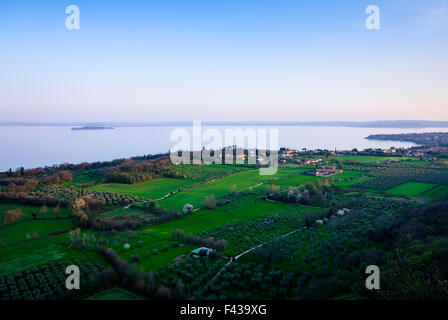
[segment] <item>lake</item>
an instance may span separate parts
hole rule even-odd
[[[5,171],[10,168],[15,169],[22,166],[28,168],[64,163],[74,163],[103,161],[134,156],[168,152],[176,143],[170,140],[170,133],[178,127],[118,127],[112,130],[82,130],[72,131],[71,127],[57,126],[0,126],[0,146],[1,150],[0,163],[0,171]],[[281,126],[277,127],[251,127],[256,130],[261,128],[268,129],[278,129],[279,147],[317,149],[344,150],[356,148],[360,150],[367,148],[412,147],[413,143],[389,141],[376,141],[363,139],[370,134],[389,133],[430,132],[439,131],[448,133],[448,128],[401,129],[393,128],[360,128],[344,127]],[[222,132],[227,128],[233,129],[237,128],[245,130],[249,127],[227,127],[214,127]],[[186,129],[191,132],[191,127],[182,127]],[[202,131],[211,128],[203,126]]]

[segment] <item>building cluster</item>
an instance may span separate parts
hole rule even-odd
[[[428,161],[436,160],[441,155],[448,154],[448,148],[443,146],[427,146],[421,147],[403,148],[398,148],[392,147],[388,149],[374,148],[376,149],[370,148],[359,151],[356,148],[351,150],[336,150],[332,151],[324,149],[307,150],[305,148],[301,150],[282,148],[279,151],[279,163],[289,163],[294,164],[309,165],[323,163],[328,156],[344,156],[353,155],[376,156],[387,156],[413,158]]]
[[[343,172],[343,170],[341,169],[337,169],[336,166],[322,166],[306,173],[310,175],[327,177],[329,176]]]

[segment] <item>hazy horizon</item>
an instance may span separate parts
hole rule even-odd
[[[0,172],[21,167],[30,168],[49,166],[55,164],[106,161],[150,154],[167,153],[176,142],[170,140],[170,136],[174,129],[184,128],[187,132],[192,132],[191,126],[161,127],[119,127],[114,130],[72,130],[66,126],[17,127],[11,126],[0,126],[0,136],[9,138],[2,140],[1,147],[3,152],[0,158]],[[295,149],[308,148],[306,149],[351,150],[356,147],[360,150],[367,148],[413,147],[415,143],[398,141],[380,141],[364,139],[370,134],[397,133],[407,133],[408,129],[398,128],[367,128],[345,127],[322,127],[278,126],[278,147],[285,147]],[[438,128],[434,130],[418,128],[411,131],[416,132],[439,131],[448,132],[448,128]],[[229,127],[215,127],[224,135],[224,130]],[[201,145],[205,146],[209,141],[204,140]],[[241,147],[252,147],[247,144]],[[249,126],[242,129],[254,128]],[[260,127],[266,129],[270,127]],[[204,126],[204,130],[208,127]]]
[[[386,119],[378,119],[376,120],[371,120],[349,121],[342,120],[326,121],[313,120],[305,121],[294,120],[280,121],[258,120],[240,120],[218,121],[214,120],[206,121],[201,121],[203,125],[225,125],[229,124],[236,125],[254,124],[255,125],[259,124],[263,126],[267,124],[291,126],[299,125],[308,126],[306,125],[315,126],[318,124],[323,126],[332,124],[334,126],[342,126],[350,124],[383,124],[388,123],[397,125],[402,123],[407,124],[415,122],[427,125],[433,125],[432,127],[439,127],[434,124],[441,123],[448,126],[448,120],[443,120],[399,119],[394,120]],[[31,126],[35,125],[40,126],[53,125],[70,126],[87,124],[110,125],[116,124],[117,125],[164,125],[168,126],[180,124],[185,125],[193,124],[193,121],[185,120],[171,121],[173,120],[161,121],[147,121],[143,120],[137,121],[109,121],[105,120],[97,121],[92,121],[88,120],[82,121],[72,121],[68,120],[66,121],[0,121],[0,125],[19,125]],[[413,128],[412,126],[408,128]]]
[[[272,1],[181,1],[177,0],[140,2],[134,1],[38,1],[7,1],[0,2],[0,117],[2,122],[65,122],[69,121],[148,122],[201,120],[206,121],[290,121],[368,121],[372,119],[448,119],[448,0],[412,1],[330,1],[323,3],[304,3],[286,0]],[[369,30],[365,27],[366,7],[372,3],[380,7],[380,30]],[[68,30],[65,26],[66,6],[76,4],[80,10],[80,30]]]

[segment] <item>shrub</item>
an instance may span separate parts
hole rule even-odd
[[[20,208],[16,208],[18,209],[10,210],[6,211],[3,224],[6,225],[7,225],[25,216]]]
[[[152,249],[153,255],[157,255],[158,254],[158,250],[157,249],[153,249],[153,251]]]
[[[171,233],[172,239],[181,242],[185,242],[186,236],[184,232],[182,230],[178,229],[174,229],[170,231],[172,232]]]
[[[160,286],[159,288],[158,286],[156,293],[157,297],[161,298],[162,299],[170,299],[171,297],[171,290],[168,288],[164,286]]]
[[[90,248],[94,246],[96,242],[96,238],[94,233],[86,232],[82,232],[80,228],[76,228],[78,229],[73,230],[68,233],[68,237],[73,247],[84,248]]]
[[[204,208],[208,209],[209,210],[213,210],[216,206],[216,200],[214,196],[215,195],[210,195],[205,198],[204,204]]]
[[[164,245],[162,250],[164,251],[168,251],[168,245]]]
[[[227,247],[228,245],[226,240],[222,239],[215,242],[215,247],[217,251],[224,251]]]

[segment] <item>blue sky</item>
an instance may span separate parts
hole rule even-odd
[[[330,1],[196,0],[132,1],[16,1],[1,0],[0,8],[0,121],[83,121],[272,120],[280,121],[413,119],[448,120],[448,0],[408,1]],[[365,9],[370,3],[380,7],[381,29],[368,31],[363,24],[366,18]],[[65,7],[72,4],[80,8],[80,30],[65,29]]]

